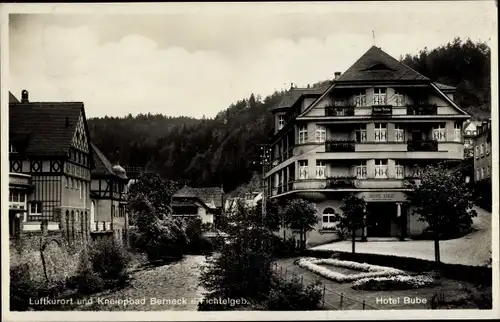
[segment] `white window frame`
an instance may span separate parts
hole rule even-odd
[[[306,143],[308,142],[308,130],[307,126],[303,125],[298,127],[299,140],[298,141],[299,144]]]
[[[306,160],[300,160],[299,162],[298,160],[299,168],[299,179],[301,180],[308,179],[309,176],[308,171],[308,161]]]
[[[375,141],[376,142],[387,142],[387,124],[385,123],[375,123],[374,135]]]
[[[15,191],[9,190],[9,208],[12,209],[20,209],[25,210],[26,208],[27,201],[27,197],[26,193],[18,191]],[[13,199],[17,199],[16,201]],[[16,198],[13,197],[16,196]]]
[[[402,164],[398,161],[396,161],[395,164],[395,175],[396,179],[404,179],[404,165]]]
[[[387,89],[385,88],[374,88],[374,94],[373,101],[373,105],[386,105],[387,103]]]
[[[36,216],[41,216],[43,215],[42,210],[43,207],[42,202],[38,201],[33,201],[31,202],[30,202],[28,207],[29,215]],[[32,205],[35,205],[35,212],[32,212]],[[39,206],[41,207],[38,207]]]
[[[440,142],[446,141],[446,124],[442,124],[440,123],[438,124],[433,126],[432,133],[432,138],[437,141]]]
[[[353,102],[354,100],[354,106],[357,107],[362,107],[366,106],[366,90],[364,91],[362,91],[355,94],[354,97]]]
[[[326,163],[325,161],[317,160],[316,163],[316,178],[319,179],[326,179]]]
[[[394,138],[396,142],[404,142],[405,136],[404,129],[400,127],[402,126],[398,124],[394,124]]]
[[[281,130],[285,125],[285,117],[284,115],[280,115],[279,117],[278,115],[278,130]]]
[[[362,161],[360,165],[357,165],[355,169],[356,173],[356,178],[359,179],[366,179],[367,177],[367,165],[366,161]]]
[[[366,142],[367,140],[367,134],[366,125],[361,125],[360,127],[355,130],[355,138],[356,142],[360,143],[362,142]],[[359,134],[359,138],[358,140],[358,136]]]
[[[394,99],[394,105],[399,107],[407,105],[406,104],[406,98],[405,94],[398,90],[395,90]]]
[[[375,178],[378,179],[387,179],[388,177],[388,167],[387,163],[388,164],[387,160],[383,160],[377,159],[375,161]]]
[[[325,213],[326,209],[323,211],[321,225],[322,223],[322,229],[334,229],[337,225],[336,221],[335,220],[335,210],[334,213]],[[325,220],[326,218],[326,222]]]
[[[315,136],[315,138],[316,142],[320,143],[324,143],[326,140],[326,127],[321,125],[316,125]]]
[[[461,124],[457,122],[455,122],[454,125],[454,141],[457,142],[461,142],[462,138],[462,133]]]

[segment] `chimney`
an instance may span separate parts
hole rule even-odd
[[[22,90],[21,97],[21,103],[28,103],[29,101],[29,94],[27,90]]]
[[[334,79],[336,80],[340,77],[341,73],[342,72],[335,72],[334,75]]]

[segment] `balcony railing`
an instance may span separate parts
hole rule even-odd
[[[373,105],[372,108],[372,116],[376,117],[383,116],[392,116],[392,105]]]
[[[437,140],[409,140],[407,144],[408,147],[408,151],[438,151],[438,144]]]
[[[355,182],[356,178],[355,176],[339,176],[337,177],[328,177],[326,180],[326,187],[327,189],[338,188],[350,188],[355,186]]]
[[[407,115],[437,115],[437,105],[435,104],[420,104],[416,105],[407,105]]]
[[[347,140],[327,140],[325,143],[325,152],[354,152],[355,150],[355,141]]]
[[[354,107],[352,106],[339,106],[331,105],[325,107],[325,116],[354,116]]]

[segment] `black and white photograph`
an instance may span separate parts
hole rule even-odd
[[[1,4],[1,77],[2,317],[8,321],[156,319],[169,320],[329,319],[362,317],[370,319],[444,317],[499,318],[498,223],[498,42],[497,1],[371,1],[97,4]]]

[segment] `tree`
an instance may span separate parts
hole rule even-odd
[[[254,208],[256,218],[261,217],[263,221],[262,225],[271,231],[275,232],[279,230],[281,223],[282,212],[280,207],[278,203],[275,199],[271,199],[266,201],[266,214],[262,216],[262,201],[258,201],[256,206]]]
[[[171,213],[170,206],[172,196],[178,189],[178,183],[169,180],[165,182],[158,174],[152,173],[143,173],[138,178],[130,187],[129,192],[129,198],[131,201],[129,207],[131,211],[131,225],[135,225],[136,221],[136,214],[144,210],[143,208],[138,209],[134,209],[134,205],[140,205],[141,200],[145,199],[150,203],[156,213],[160,215]],[[137,199],[138,203],[133,202]]]
[[[285,207],[284,211],[284,215],[286,219],[285,224],[293,230],[298,230],[299,232],[300,247],[303,249],[305,246],[305,236],[307,232],[313,230],[318,221],[315,208],[314,208],[313,204],[309,202],[302,199],[294,199],[289,202]]]
[[[477,215],[473,208],[474,204],[474,198],[459,170],[455,169],[444,163],[440,163],[436,165],[430,165],[423,169],[420,180],[416,180],[407,184],[411,191],[408,196],[411,205],[415,207],[412,215],[419,215],[419,220],[428,224],[426,231],[432,233],[434,241],[436,262],[440,263],[440,257],[439,240],[444,237],[455,236],[465,231],[470,230],[472,223],[472,218]]]
[[[345,229],[351,232],[352,242],[352,253],[355,253],[355,240],[356,230],[360,229],[364,229],[365,222],[366,208],[366,203],[364,199],[356,196],[355,194],[350,194],[343,199],[343,205],[341,206],[342,214],[335,214],[335,220],[337,223],[337,227],[341,229]]]

